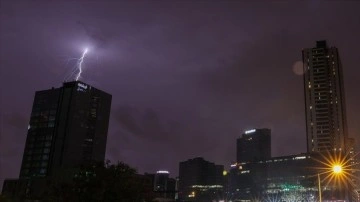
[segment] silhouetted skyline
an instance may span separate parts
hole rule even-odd
[[[225,166],[236,159],[236,140],[246,129],[267,127],[272,131],[272,156],[295,154],[306,151],[306,139],[303,84],[301,56],[302,49],[313,47],[316,40],[324,40],[339,49],[343,67],[348,124],[350,137],[355,137],[360,133],[359,118],[360,107],[359,80],[360,75],[358,49],[360,30],[359,13],[360,3],[354,1],[342,2],[322,2],[318,1],[300,2],[205,2],[117,2],[113,1],[83,2],[12,1],[1,2],[0,13],[0,77],[1,84],[0,179],[17,177],[19,173],[34,91],[60,85],[71,69],[66,59],[80,56],[84,48],[89,46],[93,49],[87,55],[81,80],[113,95],[106,156],[111,161],[123,161],[138,169],[140,173],[166,169],[175,177],[178,172],[178,162],[198,156]]]

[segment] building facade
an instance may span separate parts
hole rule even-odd
[[[263,160],[271,158],[271,130],[269,129],[264,128],[262,129],[253,129],[245,131],[240,138],[237,139],[237,162],[239,163],[243,162],[247,162]]]
[[[168,189],[169,173],[168,171],[160,170],[161,171],[157,171],[154,177],[154,191],[167,191]]]
[[[27,135],[20,172],[21,183],[24,184],[24,179],[36,179],[48,177],[52,177],[67,178],[64,174],[79,167],[79,166],[94,162],[103,162],[105,157],[106,145],[111,103],[111,95],[82,82],[76,81],[64,83],[61,88],[54,88],[36,92],[33,104],[30,121],[28,128]],[[13,188],[16,181],[12,180],[4,183],[4,190],[9,182]]]
[[[343,74],[342,67],[337,47],[328,47],[326,41],[317,41],[316,47],[302,50],[304,73],[304,82],[306,117],[307,139],[307,148],[308,152],[318,152],[334,150],[346,150],[347,132],[347,128]]]
[[[156,174],[145,173],[144,177],[145,176],[151,179],[152,186],[152,190],[155,197],[154,201],[175,201],[175,197],[177,193],[177,180],[173,178],[170,178],[170,174],[168,171],[164,170],[160,170],[155,173]]]
[[[224,180],[223,176],[224,166],[222,165],[217,165],[211,162],[207,161],[200,157],[199,157],[182,162],[180,162],[179,167],[179,199],[182,201],[211,201],[218,198],[219,196],[223,195],[223,186]]]
[[[329,178],[329,174],[325,172],[321,169],[327,161],[324,157],[318,153],[305,153],[303,154],[275,157],[266,160],[243,163],[236,163],[232,164],[229,174],[229,192],[232,197],[233,201],[245,201],[250,202],[256,199],[260,201],[300,201],[309,202],[318,201],[319,197],[319,178],[323,202],[324,201],[334,200],[343,202],[346,194],[344,190],[334,189],[333,184]]]

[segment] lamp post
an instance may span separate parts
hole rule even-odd
[[[318,175],[318,186],[319,198],[319,202],[322,202],[321,185],[320,176],[319,172],[317,175]]]
[[[331,167],[331,174],[338,175],[342,174],[343,169],[341,164],[333,164]],[[321,184],[320,175],[318,172],[317,176],[318,174],[318,186],[319,198],[319,202],[322,202],[322,195]]]

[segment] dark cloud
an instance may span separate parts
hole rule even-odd
[[[206,144],[199,145],[200,150],[207,151],[211,149],[216,143],[213,138],[208,138],[207,137],[208,141],[204,141],[206,136],[208,136],[207,132],[206,127],[202,126],[194,126],[190,123],[185,121],[181,123],[170,119],[166,119],[164,115],[161,119],[161,117],[154,109],[150,109],[138,110],[142,108],[140,107],[120,106],[114,111],[113,115],[119,125],[123,129],[120,136],[134,136],[141,139],[152,142],[156,144],[159,143],[169,145],[180,152],[183,147],[187,143],[191,141],[202,141]],[[197,133],[190,137],[186,135],[190,133]]]
[[[3,116],[4,122],[4,124],[14,127],[17,129],[20,129],[25,131],[26,127],[23,127],[27,125],[28,121],[28,117],[24,116],[23,114],[17,113],[9,113],[11,114],[6,114]]]
[[[138,124],[138,122],[135,118],[137,112],[138,112],[135,108],[128,106],[121,106],[112,113],[114,115],[113,116],[117,122],[118,123],[130,132],[136,135],[142,135],[143,131],[142,127]]]
[[[161,120],[158,113],[153,109],[150,108],[142,110],[138,107],[139,108],[128,106],[119,106],[113,113],[113,115],[118,124],[130,134],[146,140],[151,141],[161,142],[167,144],[178,140],[182,136],[178,134],[181,134],[184,130],[184,126],[178,122],[170,120]]]
[[[249,41],[247,44],[238,45],[227,58],[221,59],[217,64],[213,64],[211,71],[203,72],[198,73],[203,78],[199,80],[201,84],[207,85],[209,91],[216,93],[216,92],[233,95],[245,95],[263,93],[263,89],[271,83],[275,85],[283,85],[279,82],[275,82],[275,79],[286,79],[292,77],[291,72],[292,64],[301,58],[299,51],[303,46],[303,44],[298,42],[294,43],[293,38],[299,37],[297,33],[291,35],[285,31],[279,31],[281,32],[269,33],[258,38],[256,45]],[[281,54],[271,54],[275,49],[290,53],[286,58]],[[271,94],[275,92],[269,90],[266,94]],[[276,42],[277,46],[273,46],[274,42]],[[295,47],[297,43],[299,46]]]
[[[115,111],[113,115],[120,125],[122,126],[132,134],[141,138],[144,138],[148,140],[157,141],[165,140],[168,136],[168,132],[160,121],[157,113],[152,109],[147,109],[142,112],[133,107],[125,106],[121,106]]]

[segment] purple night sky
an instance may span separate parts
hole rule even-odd
[[[114,162],[120,160],[138,169],[139,173],[168,169],[173,177],[177,176],[179,162],[194,157],[201,156],[208,160],[227,166],[235,157],[236,138],[245,130],[255,127],[269,127],[272,131],[272,156],[305,152],[306,146],[303,83],[303,77],[295,73],[301,65],[301,49],[315,46],[316,40],[327,39],[329,45],[339,47],[344,71],[348,122],[350,135],[354,137],[360,135],[360,79],[360,59],[359,55],[360,35],[360,3],[355,1],[337,2],[306,1],[269,3],[263,2],[251,3],[231,1],[227,2],[205,1],[154,1],[150,2],[140,1],[96,1],[25,1],[3,0],[0,6],[0,54],[1,80],[0,127],[0,188],[4,178],[18,177],[26,136],[26,132],[35,91],[61,86],[65,77],[73,68],[65,63],[67,58],[80,57],[83,49],[88,46],[90,50],[84,62],[84,72],[81,80],[113,95],[111,118],[109,129],[106,158]]]

